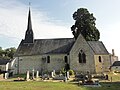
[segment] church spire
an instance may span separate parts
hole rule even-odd
[[[26,30],[24,43],[33,43],[34,41],[34,36],[32,28],[31,13],[30,8],[29,6],[28,20],[27,30]]]
[[[31,19],[31,15],[30,6],[29,8],[28,19],[28,23],[27,30],[32,30],[32,24]]]

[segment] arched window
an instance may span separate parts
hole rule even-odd
[[[80,50],[79,57],[79,63],[86,63],[86,56],[84,52],[82,51],[84,50]]]
[[[80,52],[79,55],[79,63],[82,63],[82,56]]]
[[[68,63],[68,57],[66,55],[64,58],[65,63]]]
[[[83,62],[84,63],[86,63],[86,57],[85,53],[82,54]]]
[[[99,56],[99,62],[103,62],[101,60],[101,56]]]
[[[50,63],[50,56],[47,56],[47,63]]]

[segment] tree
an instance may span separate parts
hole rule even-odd
[[[0,49],[0,58],[7,59],[13,59],[13,56],[16,51],[16,48],[14,47],[8,48],[3,50],[1,46]]]
[[[6,56],[12,59],[15,52],[16,52],[16,48],[13,47],[5,49],[5,56]]]
[[[75,13],[74,11],[73,18],[75,20],[75,24],[71,27],[71,30],[73,34],[75,39],[77,39],[77,37],[79,36],[80,32],[86,40],[89,41],[98,41],[100,38],[100,34],[98,30],[95,26],[95,24],[96,18],[92,15],[94,14],[90,14],[88,10],[84,8],[79,8]]]
[[[3,51],[1,46],[0,48],[0,57],[4,56],[3,55]]]

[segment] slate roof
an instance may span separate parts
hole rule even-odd
[[[8,59],[0,59],[0,65],[5,65],[9,62],[11,61]]]
[[[105,54],[109,54],[109,53],[102,42],[100,41],[88,41],[89,46],[91,47],[95,54],[99,54],[104,55]]]
[[[120,66],[120,61],[115,61],[112,66]]]
[[[58,39],[35,39],[33,45],[32,43],[30,44],[24,43],[24,40],[22,40],[14,56],[19,56],[23,55],[21,56],[28,55],[37,55],[52,54],[68,54],[70,51],[75,42],[76,41],[72,38],[62,38]],[[103,43],[100,41],[87,41],[88,44],[94,52],[95,54],[104,55],[109,54]]]
[[[35,55],[50,54],[63,54],[67,53],[65,54],[69,53],[69,52],[71,49],[74,43],[74,39],[72,38],[61,38],[59,39],[35,39],[33,44],[26,44],[25,45],[24,40],[22,40],[15,54],[15,56],[26,55]]]

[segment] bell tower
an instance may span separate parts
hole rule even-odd
[[[27,29],[25,35],[24,43],[33,43],[34,41],[34,34],[32,28],[31,13],[30,8],[29,6],[28,20],[28,22]]]

